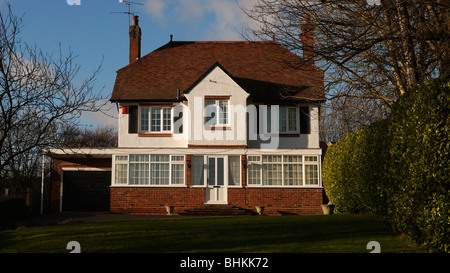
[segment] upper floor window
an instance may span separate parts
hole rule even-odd
[[[279,114],[278,112],[279,120],[279,128],[278,128],[280,133],[298,133],[298,108],[296,107],[279,107]],[[267,126],[269,132],[271,129],[272,110],[270,106],[267,109]]]
[[[170,132],[172,123],[171,119],[171,107],[151,106],[153,107],[140,107],[140,132]]]
[[[205,100],[205,126],[229,125],[229,98],[219,98],[207,97]]]

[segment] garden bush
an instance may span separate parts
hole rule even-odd
[[[339,212],[370,212],[381,216],[385,216],[395,231],[406,234],[411,238],[427,246],[430,251],[450,252],[450,204],[449,151],[450,147],[448,126],[449,120],[449,92],[450,82],[446,80],[436,80],[419,87],[415,90],[402,96],[394,105],[390,117],[345,136],[339,143],[328,148],[323,164],[323,182],[327,196]]]
[[[394,106],[389,121],[391,143],[390,154],[389,183],[388,191],[391,195],[388,202],[389,220],[395,230],[407,234],[412,238],[424,244],[432,250],[450,252],[450,186],[449,169],[450,163],[449,156],[450,144],[449,115],[450,107],[449,102],[450,84],[448,80],[437,80],[421,86],[415,90],[402,96]]]

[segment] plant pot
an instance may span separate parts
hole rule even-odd
[[[322,204],[322,208],[323,214],[328,215],[333,214],[334,212],[334,205],[330,204]]]
[[[264,206],[255,206],[256,210],[259,215],[263,215],[262,214],[264,210]]]
[[[172,215],[172,212],[174,207],[173,206],[165,205],[166,211],[167,211],[167,215]]]

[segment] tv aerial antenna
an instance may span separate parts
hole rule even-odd
[[[128,8],[128,12],[110,12],[113,13],[121,13],[128,14],[129,18],[129,24],[131,24],[131,17],[133,14],[133,16],[137,14],[137,12],[131,12],[131,6],[132,4],[139,5],[143,5],[142,3],[129,1],[125,0],[119,0],[119,3],[123,3],[127,4]]]

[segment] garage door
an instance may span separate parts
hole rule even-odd
[[[63,171],[63,181],[62,208],[63,211],[109,211],[110,203],[110,195],[111,171]]]

